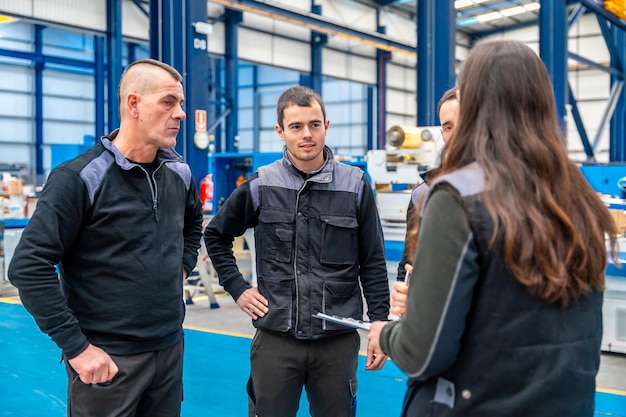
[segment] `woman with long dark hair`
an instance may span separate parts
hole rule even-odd
[[[568,155],[558,120],[551,83],[543,62],[527,45],[516,41],[493,41],[479,44],[470,51],[458,78],[460,109],[458,127],[443,152],[441,168],[424,203],[413,272],[402,319],[393,323],[376,322],[371,325],[369,349],[382,348],[410,377],[403,416],[592,416],[594,411],[595,379],[599,366],[602,329],[602,307],[608,236],[610,252],[615,256],[616,228],[608,211]]]

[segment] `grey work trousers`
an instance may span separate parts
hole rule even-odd
[[[99,384],[84,384],[65,358],[65,363],[68,376],[68,417],[179,417],[183,395],[182,375],[183,363],[183,340],[172,347],[159,351],[127,356],[110,355],[120,370],[110,382]]]
[[[277,335],[257,330],[251,346],[251,375],[247,387],[250,400],[249,415],[261,417],[295,417],[298,410],[303,386],[310,406],[309,412],[312,417],[354,417],[356,412],[356,394],[358,385],[356,375],[360,338],[356,331],[317,340],[301,340],[291,336]]]

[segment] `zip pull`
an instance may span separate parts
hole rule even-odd
[[[153,206],[154,217],[156,222],[158,223],[159,221],[159,216],[158,207],[155,202],[155,204]]]

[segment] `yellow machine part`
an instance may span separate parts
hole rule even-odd
[[[434,136],[431,129],[411,126],[403,126],[395,125],[388,129],[386,136],[386,143],[398,149],[417,149],[425,142],[433,140]]]
[[[421,131],[418,127],[395,125],[388,129],[386,136],[386,140],[388,144],[397,148],[410,149],[418,149],[422,142]]]

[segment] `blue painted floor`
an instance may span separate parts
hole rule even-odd
[[[60,352],[47,336],[40,333],[32,319],[20,304],[0,303],[0,395],[0,416],[31,417],[62,417],[66,415],[66,377],[64,367],[60,362]],[[245,416],[247,412],[247,400],[245,386],[249,371],[249,338],[186,329],[184,378],[185,388],[182,417],[208,416]],[[392,362],[388,362],[382,370],[377,372],[360,371],[357,417],[399,416],[407,378]],[[620,392],[597,392],[596,416],[626,417],[626,395]],[[298,417],[308,416],[308,405],[303,397]],[[364,360],[362,356],[359,369],[364,369]]]
[[[20,304],[9,304],[0,302],[0,400],[0,416],[31,417],[62,417],[66,415],[66,377],[64,365],[60,364],[60,351],[48,337],[39,331],[33,320]],[[185,387],[182,417],[207,416],[247,416],[247,397],[245,388],[249,372],[249,349],[251,338],[231,336],[186,329],[184,379]],[[405,377],[394,364],[388,363],[381,372],[372,373],[361,371],[359,377],[359,394],[357,408],[359,417],[399,416],[403,393],[405,389]],[[298,417],[308,416],[308,404],[303,397]],[[364,358],[361,357],[360,369],[364,369]]]

